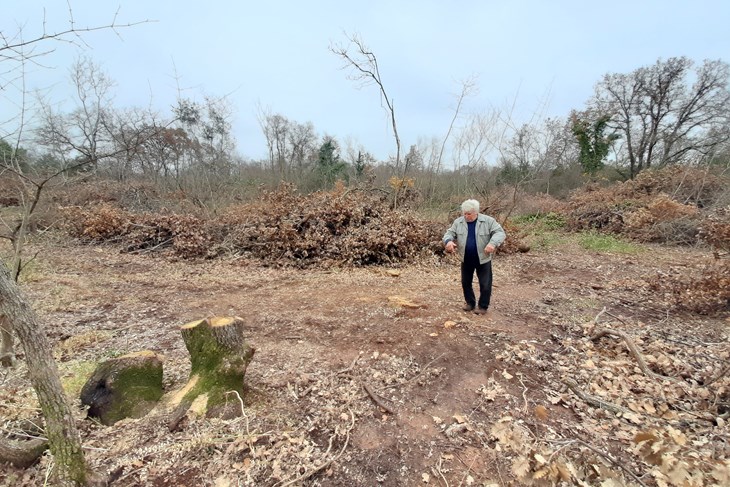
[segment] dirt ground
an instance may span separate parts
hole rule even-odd
[[[642,432],[680,431],[690,440],[713,445],[697,464],[667,440],[666,451],[680,464],[695,465],[708,480],[729,455],[727,423],[714,420],[727,400],[728,380],[716,381],[709,396],[702,399],[702,382],[728,362],[728,315],[709,317],[676,313],[649,290],[644,278],[670,268],[691,268],[708,255],[701,250],[653,247],[635,255],[589,252],[570,242],[549,250],[495,257],[493,305],[486,317],[463,312],[458,267],[452,257],[395,268],[306,270],[264,267],[244,260],[176,261],[164,256],[120,253],[117,248],[45,242],[32,250],[39,252],[26,277],[26,288],[51,338],[65,383],[79,388],[96,363],[112,356],[147,349],[164,354],[164,384],[169,393],[185,385],[190,363],[178,328],[184,323],[209,316],[241,316],[247,324],[247,341],[257,349],[247,373],[242,417],[231,420],[189,417],[180,431],[168,432],[169,410],[162,404],[145,418],[104,426],[79,415],[89,465],[121,486],[146,485],[279,485],[549,485],[557,483],[591,485],[655,485],[664,470],[642,458],[635,434]],[[38,416],[21,353],[18,368],[1,372],[0,410],[7,430],[20,419]],[[625,344],[614,338],[591,341],[592,320],[606,307],[599,324],[628,332],[657,374],[678,376],[692,392],[674,400],[675,386],[644,377]],[[42,485],[52,461],[47,455],[27,471],[2,466],[1,485]],[[565,377],[574,379],[589,393],[630,409],[632,414],[618,415],[587,403],[564,385]]]

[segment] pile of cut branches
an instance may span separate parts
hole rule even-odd
[[[642,172],[633,180],[603,188],[595,184],[587,185],[572,194],[566,210],[568,228],[574,230],[594,229],[625,236],[643,242],[656,242],[682,244],[693,244],[697,242],[698,234],[704,218],[703,210],[719,203],[729,183],[727,178],[694,168],[682,167],[671,167],[660,170]]]
[[[300,195],[293,186],[284,185],[275,191],[265,191],[258,201],[232,207],[209,221],[189,214],[159,213],[133,213],[107,203],[84,209],[76,207],[66,209],[66,227],[71,235],[94,243],[113,242],[123,245],[126,251],[134,252],[166,250],[181,258],[214,257],[220,255],[232,255],[255,258],[269,264],[291,264],[302,267],[337,264],[360,266],[378,264],[391,264],[414,259],[421,255],[433,255],[443,252],[440,238],[445,228],[443,224],[424,220],[411,210],[395,211],[380,197],[367,192],[339,188],[334,191]]]

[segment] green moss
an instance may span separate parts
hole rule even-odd
[[[107,415],[108,419],[114,422],[127,417],[136,418],[144,416],[162,396],[163,367],[161,362],[146,362],[138,366],[125,368],[114,376],[114,387],[118,400],[114,402],[114,407],[110,409]]]
[[[162,386],[163,374],[161,357],[148,351],[125,355],[115,359],[108,360],[99,365],[81,389],[80,396],[83,403],[89,406],[89,414],[99,418],[102,423],[109,425],[121,419],[130,417],[135,418],[141,417],[151,410],[163,395]]]
[[[198,375],[199,379],[195,386],[185,396],[184,401],[191,401],[200,394],[208,393],[208,408],[222,404],[228,400],[226,393],[230,391],[235,391],[242,395],[244,386],[242,371],[246,370],[247,365],[253,354],[253,349],[247,347],[243,355],[237,354],[220,357],[221,351],[216,347],[217,354],[208,352],[208,359],[197,363],[195,368],[191,371],[191,375]]]
[[[87,361],[74,361],[63,364],[60,371],[62,386],[67,396],[71,398],[77,398],[83,386],[93,373],[97,366],[97,362]]]

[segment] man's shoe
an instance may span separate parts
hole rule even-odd
[[[488,313],[488,309],[486,308],[477,308],[474,312],[476,313],[474,314],[484,315]]]
[[[463,306],[462,310],[468,312],[473,311],[475,307],[467,304]]]

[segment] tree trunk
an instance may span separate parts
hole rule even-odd
[[[4,315],[0,314],[0,333],[1,337],[0,352],[0,365],[4,367],[14,367],[15,358],[13,342],[13,337],[11,323]]]
[[[238,317],[217,317],[191,322],[181,327],[181,333],[191,359],[191,371],[188,383],[173,399],[172,404],[176,409],[168,426],[173,431],[190,408],[197,413],[204,413],[208,416],[223,416],[240,415],[240,404],[235,397],[231,397],[229,392],[243,396],[244,376],[255,350],[244,341],[244,321]]]
[[[82,404],[89,406],[88,416],[99,418],[102,424],[111,425],[124,418],[140,418],[147,414],[156,404],[162,395],[163,369],[161,357],[150,350],[132,353],[108,360],[100,364],[81,390],[80,397]]]
[[[57,367],[52,355],[50,344],[35,314],[15,282],[11,279],[6,266],[0,263],[0,313],[11,323],[24,349],[31,383],[37,395],[46,423],[46,432],[50,449],[56,464],[55,473],[58,485],[84,485],[87,480],[87,471],[79,434],[70,408],[62,388]]]

